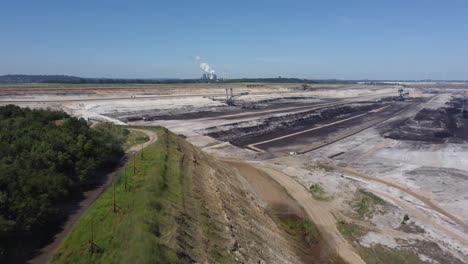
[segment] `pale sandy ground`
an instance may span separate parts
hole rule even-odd
[[[343,259],[354,264],[365,263],[361,258],[352,248],[336,228],[336,221],[333,215],[326,205],[316,202],[305,188],[295,181],[291,179],[291,177],[283,173],[282,172],[266,166],[258,166],[263,170],[269,174],[272,178],[285,188],[292,197],[303,207],[310,219],[314,222],[325,237],[332,248],[334,248]]]
[[[224,105],[223,102],[211,100],[207,97],[224,98],[224,87],[217,87],[190,89],[175,88],[171,90],[167,87],[161,90],[155,89],[146,91],[132,90],[123,91],[118,90],[113,93],[109,91],[90,91],[86,90],[87,94],[59,92],[55,91],[47,93],[31,92],[26,94],[0,91],[0,105],[11,103],[34,108],[61,108],[77,116],[86,118],[103,119],[105,115],[125,112],[154,110],[173,110],[204,107],[214,107]],[[308,91],[295,90],[300,85],[291,85],[287,86],[276,86],[261,88],[236,87],[233,93],[250,92],[250,94],[238,98],[247,102],[287,97],[308,97],[312,96],[316,98],[341,98],[367,96],[368,99],[377,98],[384,96],[395,95],[396,86],[387,87],[363,86],[352,86],[347,89],[323,89]],[[419,93],[413,89],[407,89],[415,96]]]
[[[418,241],[434,241],[444,250],[451,253],[463,262],[468,262],[468,192],[468,144],[433,144],[394,140],[382,138],[376,129],[370,129],[306,155],[280,158],[262,161],[263,166],[272,167],[288,175],[306,188],[315,183],[321,183],[334,200],[327,204],[327,208],[336,215],[345,217],[349,201],[353,199],[352,193],[359,188],[364,188],[376,194],[393,206],[384,215],[376,215],[370,220],[374,229],[360,239],[360,244],[364,246],[379,244],[394,248],[402,247],[406,243],[414,244]],[[254,160],[263,158],[258,153],[237,148],[225,143],[220,143],[208,137],[198,136],[189,139],[195,144],[216,155]],[[425,230],[423,234],[414,234],[398,231],[404,214],[410,215],[410,223]],[[450,98],[451,94],[442,94],[421,107],[434,108],[442,107]],[[316,163],[326,163],[337,167],[333,172],[323,171]],[[421,260],[434,261],[428,256],[420,253]],[[332,160],[327,157],[341,152],[346,152]],[[343,166],[349,167],[350,171],[342,170]],[[383,179],[382,183],[372,179]],[[441,214],[437,209],[441,210],[447,215]]]
[[[352,194],[357,188],[365,188],[380,196],[394,206],[384,216],[374,216],[370,223],[375,226],[375,230],[364,236],[359,243],[364,246],[380,244],[392,247],[400,247],[401,240],[411,244],[419,240],[437,242],[442,249],[450,252],[464,262],[468,261],[467,231],[464,227],[429,207],[424,201],[432,203],[466,224],[468,217],[467,191],[468,179],[459,175],[468,175],[468,144],[455,144],[435,145],[383,139],[375,129],[370,129],[304,156],[283,158],[263,162],[265,166],[272,166],[290,176],[306,188],[314,183],[320,182],[336,199],[326,206],[333,213],[349,210],[348,202],[353,199]],[[217,124],[224,124],[223,121],[186,122],[184,127],[180,121],[161,121],[157,123],[187,136],[192,143],[216,155],[254,160],[264,157],[252,151],[244,150],[199,134],[197,130]],[[396,183],[415,191],[423,197],[423,201],[407,193],[383,183],[374,181],[344,172],[323,172],[316,167],[309,165],[318,162],[324,162],[339,166],[348,166],[365,176],[375,177]],[[410,234],[396,230],[399,226],[404,214],[410,214],[411,223],[424,229],[425,234]],[[422,107],[433,108],[441,107],[451,98],[451,94],[441,94]],[[425,177],[428,168],[437,168],[430,171],[437,177]],[[333,160],[327,157],[341,152],[346,152]],[[427,260],[428,256],[420,255],[421,258]],[[423,174],[417,172],[425,167]],[[406,114],[410,116],[416,112]]]
[[[376,226],[377,231],[367,234],[361,241],[362,246],[377,243],[393,247],[397,247],[396,238],[407,241],[424,240],[435,241],[443,248],[451,252],[464,262],[468,262],[468,162],[468,144],[433,144],[383,139],[375,129],[370,129],[321,149],[302,156],[275,159],[266,163],[273,162],[278,169],[286,173],[306,187],[318,182],[322,184],[330,194],[337,196],[341,196],[357,187],[348,187],[354,185],[368,189],[394,205],[393,209],[384,216],[377,216],[372,219],[372,223]],[[425,230],[425,234],[409,234],[394,231],[401,221],[403,214],[408,214],[415,225],[419,226]],[[318,172],[317,168],[311,165],[319,162],[337,166],[337,172]],[[437,108],[443,105],[451,96],[441,95],[428,103],[427,107]],[[335,204],[339,210],[345,210],[344,202]],[[346,152],[332,160],[327,157],[341,152]],[[358,173],[350,173],[340,168],[345,166]],[[369,180],[373,178],[381,179],[390,184]],[[444,215],[431,206],[436,206],[448,215]],[[401,189],[395,188],[389,183],[399,185]]]
[[[411,243],[417,240],[435,241],[445,250],[450,252],[465,262],[468,262],[468,231],[460,224],[432,209],[425,203],[424,199],[435,204],[454,217],[468,224],[468,164],[468,144],[450,144],[434,145],[383,139],[375,129],[370,129],[306,155],[265,160],[268,156],[236,147],[199,134],[202,129],[232,122],[224,120],[195,120],[191,121],[162,121],[140,124],[151,125],[164,125],[176,133],[186,135],[190,142],[217,156],[256,161],[262,160],[259,166],[267,167],[287,175],[306,188],[315,183],[321,183],[325,190],[335,198],[323,205],[322,209],[336,217],[345,217],[354,193],[358,188],[364,188],[373,192],[393,206],[383,215],[376,215],[371,219],[372,231],[359,240],[362,245],[367,246],[377,243],[392,247],[400,247],[401,240]],[[99,101],[86,101],[82,95],[75,97],[60,95],[51,99],[73,98],[84,101],[76,102],[41,102],[51,97],[28,95],[27,99],[32,99],[37,101],[17,104],[37,108],[62,109],[75,116],[123,124],[119,120],[105,116],[117,112],[138,111],[156,109],[176,110],[185,108],[219,106],[220,102],[209,100],[201,95],[178,98],[141,98],[152,94],[146,92],[139,98],[122,99]],[[310,92],[315,98],[344,98],[375,94],[377,90],[367,87],[356,89],[323,89]],[[268,94],[254,94],[241,98],[245,101],[300,95],[305,92],[291,92],[290,87],[275,87],[275,91]],[[410,214],[411,223],[425,229],[425,234],[410,234],[396,230],[404,214]],[[436,97],[424,107],[439,108],[452,96],[447,93]],[[372,179],[372,177],[404,186],[417,193],[423,200],[419,199],[406,192]],[[395,95],[395,87],[379,87],[378,93]],[[23,97],[19,96],[4,96],[0,95],[0,105]],[[332,171],[326,171],[319,167],[316,163],[328,163],[336,168]],[[327,157],[340,152],[346,152],[332,160]],[[421,95],[419,90],[410,90],[413,95]],[[187,91],[178,90],[173,93],[182,94]],[[239,91],[250,90],[243,87],[238,87]],[[107,92],[98,94],[103,97],[108,96]],[[351,171],[342,171],[343,166],[347,167]],[[317,211],[311,210],[311,219]],[[446,92],[460,92],[447,89]],[[428,259],[424,254],[421,258]],[[225,88],[219,88],[220,93]]]

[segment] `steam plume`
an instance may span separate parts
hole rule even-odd
[[[195,56],[196,61],[199,63],[199,67],[203,70],[204,73],[202,78],[205,79],[213,80],[217,80],[217,77],[214,69],[210,67],[210,66],[208,63],[202,62],[200,56]]]
[[[215,71],[206,63],[200,63],[200,68],[205,72],[209,74],[215,74]]]

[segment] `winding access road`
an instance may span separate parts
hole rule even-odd
[[[311,221],[314,222],[326,240],[330,247],[335,249],[338,255],[349,263],[354,264],[365,264],[361,257],[354,251],[352,246],[348,242],[341,234],[336,227],[336,221],[337,221],[327,207],[314,200],[309,192],[301,185],[290,176],[287,175],[282,172],[272,168],[263,166],[259,166],[257,167],[265,172],[274,180],[284,187],[291,197],[296,200],[299,205],[303,207]]]
[[[37,251],[37,253],[26,263],[37,264],[43,264],[47,263],[53,255],[55,251],[65,237],[66,237],[80,217],[94,202],[106,189],[112,182],[114,173],[119,170],[121,166],[123,166],[127,157],[131,156],[138,151],[147,146],[156,142],[157,140],[157,133],[151,130],[131,128],[128,128],[129,130],[141,132],[147,135],[149,139],[147,142],[135,145],[127,150],[125,156],[121,158],[121,165],[113,172],[108,174],[103,177],[103,182],[96,188],[83,193],[84,198],[79,203],[76,210],[71,212],[62,226],[59,232],[54,235],[52,240],[46,245]]]
[[[295,204],[304,210],[307,216],[317,227],[332,250],[333,248],[341,258],[352,264],[365,264],[361,257],[355,252],[351,244],[341,235],[336,226],[337,221],[327,206],[313,199],[311,194],[306,189],[306,188],[294,180],[291,176],[287,175],[280,171],[262,164],[252,163],[236,160],[223,160],[237,169],[240,173],[249,183],[252,188],[263,202],[280,204],[285,203],[289,205],[290,209],[294,211]],[[272,183],[266,182],[264,177],[268,177],[270,181],[277,183],[278,187],[274,188]]]

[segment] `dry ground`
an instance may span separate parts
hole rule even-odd
[[[226,139],[218,140],[206,134],[210,131],[231,131],[231,135],[239,136],[246,131],[254,132],[260,129],[267,119],[293,115],[300,119],[304,112],[321,104],[355,103],[361,101],[374,102],[385,97],[395,95],[399,85],[321,85],[305,91],[297,84],[279,84],[250,88],[245,84],[233,85],[235,93],[250,92],[247,96],[239,97],[241,105],[257,105],[259,109],[227,106],[223,102],[209,97],[222,97],[226,86],[212,85],[187,85],[108,87],[29,87],[22,89],[15,87],[0,87],[0,104],[13,103],[24,106],[62,109],[74,115],[95,120],[105,120],[123,124],[131,117],[141,118],[129,123],[143,125],[161,125],[185,137],[190,142],[217,156],[230,159],[257,162],[255,166],[261,166],[276,183],[268,183],[268,178],[256,168],[241,166],[246,175],[257,176],[236,179],[256,193],[251,199],[260,205],[277,203],[280,196],[295,212],[294,202],[298,202],[306,213],[326,234],[327,240],[340,246],[339,254],[356,263],[360,261],[355,252],[361,252],[358,247],[369,248],[379,245],[397,250],[409,250],[417,255],[421,261],[444,263],[459,263],[468,262],[467,230],[468,218],[466,190],[468,186],[468,143],[461,141],[426,142],[385,138],[380,129],[393,122],[406,118],[413,119],[422,108],[436,110],[444,106],[454,96],[463,96],[466,84],[426,83],[405,83],[412,97],[421,97],[421,103],[362,130],[345,137],[339,137],[363,124],[350,123],[348,127],[341,127],[331,135],[333,140],[304,155],[290,156],[284,150],[280,156],[271,149],[261,153],[235,146]],[[355,193],[362,188],[376,194],[388,204],[384,210],[364,219],[356,219],[352,203],[356,198]],[[351,242],[344,240],[333,223],[341,219],[367,227],[365,232]],[[296,149],[295,144],[303,150],[318,143],[318,136],[301,134],[297,141],[287,143],[288,151]],[[307,191],[310,186],[318,183],[333,198],[329,201],[314,201]],[[421,123],[409,121],[404,131],[410,131]],[[407,226],[400,223],[406,213],[410,219]],[[288,246],[289,254],[298,254],[294,247]],[[274,129],[268,128],[266,133],[279,133]],[[276,224],[268,221],[264,223],[271,228]],[[292,123],[292,129],[297,128],[298,123]],[[430,244],[431,252],[425,250]],[[146,121],[142,117],[152,117]]]

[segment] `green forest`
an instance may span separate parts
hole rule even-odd
[[[0,107],[0,259],[8,255],[11,248],[11,242],[32,234],[36,231],[55,223],[62,217],[59,205],[71,198],[72,194],[80,193],[95,182],[97,176],[104,173],[118,162],[123,153],[122,147],[125,137],[104,127],[96,129],[91,129],[85,121],[70,116],[64,112],[44,110],[35,110],[10,105]],[[118,131],[128,132],[125,128]]]

